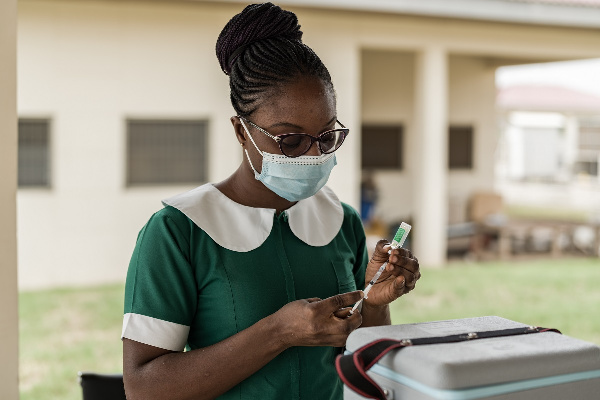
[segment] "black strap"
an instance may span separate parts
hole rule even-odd
[[[336,368],[339,376],[348,387],[364,397],[379,400],[386,400],[385,394],[379,386],[366,372],[389,351],[409,346],[459,342],[478,339],[527,334],[552,331],[560,334],[561,332],[555,329],[536,327],[521,327],[508,329],[460,334],[436,337],[430,337],[398,340],[392,339],[381,339],[368,343],[351,354],[339,355],[336,359]]]

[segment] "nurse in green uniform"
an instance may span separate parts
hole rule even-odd
[[[318,56],[300,40],[302,35],[295,15],[270,3],[251,5],[230,20],[218,38],[216,52],[223,71],[230,77],[231,101],[236,114],[230,121],[243,153],[243,162],[228,179],[163,200],[164,208],[152,216],[139,234],[127,275],[123,329],[124,377],[128,399],[342,399],[342,386],[333,365],[350,332],[358,327],[390,324],[388,303],[413,289],[420,276],[418,261],[410,252],[400,248],[388,255],[385,240],[378,244],[372,259],[368,261],[361,219],[355,210],[340,201],[325,184],[336,161],[335,152],[350,134],[336,115],[336,99],[330,75]],[[388,258],[390,265],[363,303],[361,311],[349,316],[349,308],[361,298],[365,283]]]

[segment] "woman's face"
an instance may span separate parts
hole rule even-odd
[[[321,133],[334,128],[337,116],[334,91],[325,85],[321,79],[313,77],[300,77],[293,81],[277,88],[272,93],[248,119],[274,136],[286,133],[306,133],[316,137]],[[265,152],[275,154],[282,154],[278,143],[274,140],[250,125],[245,124],[259,149]],[[246,144],[253,166],[260,172],[262,168],[262,157],[248,137]],[[318,145],[315,142],[305,155],[312,156],[317,156],[321,154]]]

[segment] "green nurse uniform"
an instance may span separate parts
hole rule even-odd
[[[294,300],[314,297],[325,298],[364,287],[365,268],[368,261],[362,224],[356,211],[340,201],[328,187],[277,215],[274,209],[252,208],[235,203],[211,184],[207,184],[163,201],[165,207],[153,215],[139,234],[127,275],[122,337],[172,351],[191,350],[208,346],[223,340],[245,329]],[[283,352],[257,372],[220,397],[224,399],[342,399],[342,385],[334,368],[334,359],[341,349],[330,347],[292,347]]]

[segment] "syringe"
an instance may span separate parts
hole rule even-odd
[[[395,235],[391,244],[391,248],[388,252],[389,255],[392,250],[402,246],[411,229],[411,225],[404,222],[402,222]],[[364,295],[363,299],[359,300],[353,307],[350,312],[350,316],[355,311],[363,300],[367,298],[369,292],[373,286],[377,281],[385,269],[388,264],[387,260],[378,270],[371,280],[367,286],[363,291]]]

